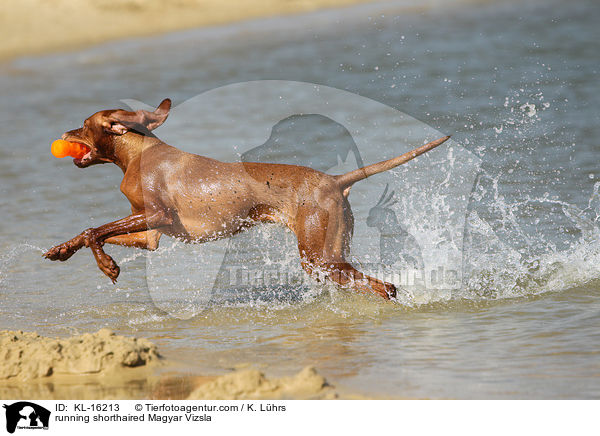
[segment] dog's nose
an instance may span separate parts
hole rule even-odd
[[[61,136],[61,139],[65,140],[66,138],[67,133],[63,133]]]

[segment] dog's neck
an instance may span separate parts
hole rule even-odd
[[[121,168],[124,173],[126,172],[129,165],[134,161],[138,160],[146,149],[161,142],[159,139],[152,135],[143,135],[137,132],[132,131],[117,137],[114,144],[114,151],[113,162]]]

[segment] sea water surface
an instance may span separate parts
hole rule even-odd
[[[0,65],[0,329],[33,330],[41,334],[63,336],[110,327],[120,334],[146,336],[158,344],[164,355],[200,373],[221,373],[248,362],[271,374],[288,374],[312,364],[334,384],[364,395],[421,398],[598,398],[600,394],[600,167],[598,160],[600,129],[599,93],[600,5],[592,0],[506,1],[414,6],[390,2],[117,42],[76,52],[20,59]],[[40,257],[44,251],[86,229],[129,214],[129,205],[119,191],[122,172],[114,165],[100,165],[83,170],[49,155],[49,143],[99,109],[123,107],[122,98],[154,105],[171,96],[176,106],[218,87],[263,80],[317,84],[384,104],[411,118],[415,129],[373,121],[375,137],[420,138],[422,132],[453,135],[455,161],[469,154],[477,159],[478,169],[465,197],[450,198],[443,190],[454,182],[448,153],[438,155],[435,175],[407,165],[381,183],[393,185],[397,220],[423,246],[435,240],[438,247],[451,242],[444,221],[428,228],[422,224],[442,209],[463,213],[464,234],[460,244],[461,284],[449,290],[423,288],[403,294],[395,304],[310,281],[249,289],[232,286],[208,303],[195,292],[207,273],[202,258],[180,255],[190,249],[164,237],[156,254],[120,247],[105,247],[122,267],[116,286],[99,272],[89,251],[83,250],[65,263],[48,262]],[[251,148],[250,134],[261,114],[259,94],[258,102],[228,128],[214,119],[222,109],[219,98],[196,114],[197,123],[173,121],[155,132],[177,146],[194,145],[191,151],[234,162]],[[320,153],[348,140],[349,130],[317,114],[302,114],[277,126],[291,145],[283,159],[293,162],[307,155],[313,167],[321,165]],[[353,261],[369,263],[375,227],[357,222]],[[357,216],[366,216],[379,201],[368,196],[368,181],[354,189],[350,200]],[[255,231],[254,255],[268,252],[274,230],[271,225]],[[297,256],[291,249],[289,259],[276,261],[281,270],[295,267]],[[444,181],[429,187],[421,197],[417,188],[437,176]],[[304,88],[291,86],[289,95],[300,98]],[[367,149],[362,150],[365,164],[374,162]],[[343,108],[349,120],[358,106]],[[450,261],[438,255],[437,262],[448,267]]]

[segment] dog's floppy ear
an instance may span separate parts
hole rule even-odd
[[[163,100],[156,110],[152,112],[144,110],[138,110],[134,112],[122,110],[117,110],[110,115],[102,124],[103,128],[108,131],[115,134],[121,135],[132,129],[140,130],[140,126],[147,130],[151,131],[162,125],[167,118],[171,107],[171,100],[167,98]]]

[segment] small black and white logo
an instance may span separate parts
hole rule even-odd
[[[45,408],[34,403],[22,401],[23,402],[17,402],[10,405],[4,405],[6,416],[6,429],[10,434],[14,433],[16,429],[48,429],[51,412]]]

